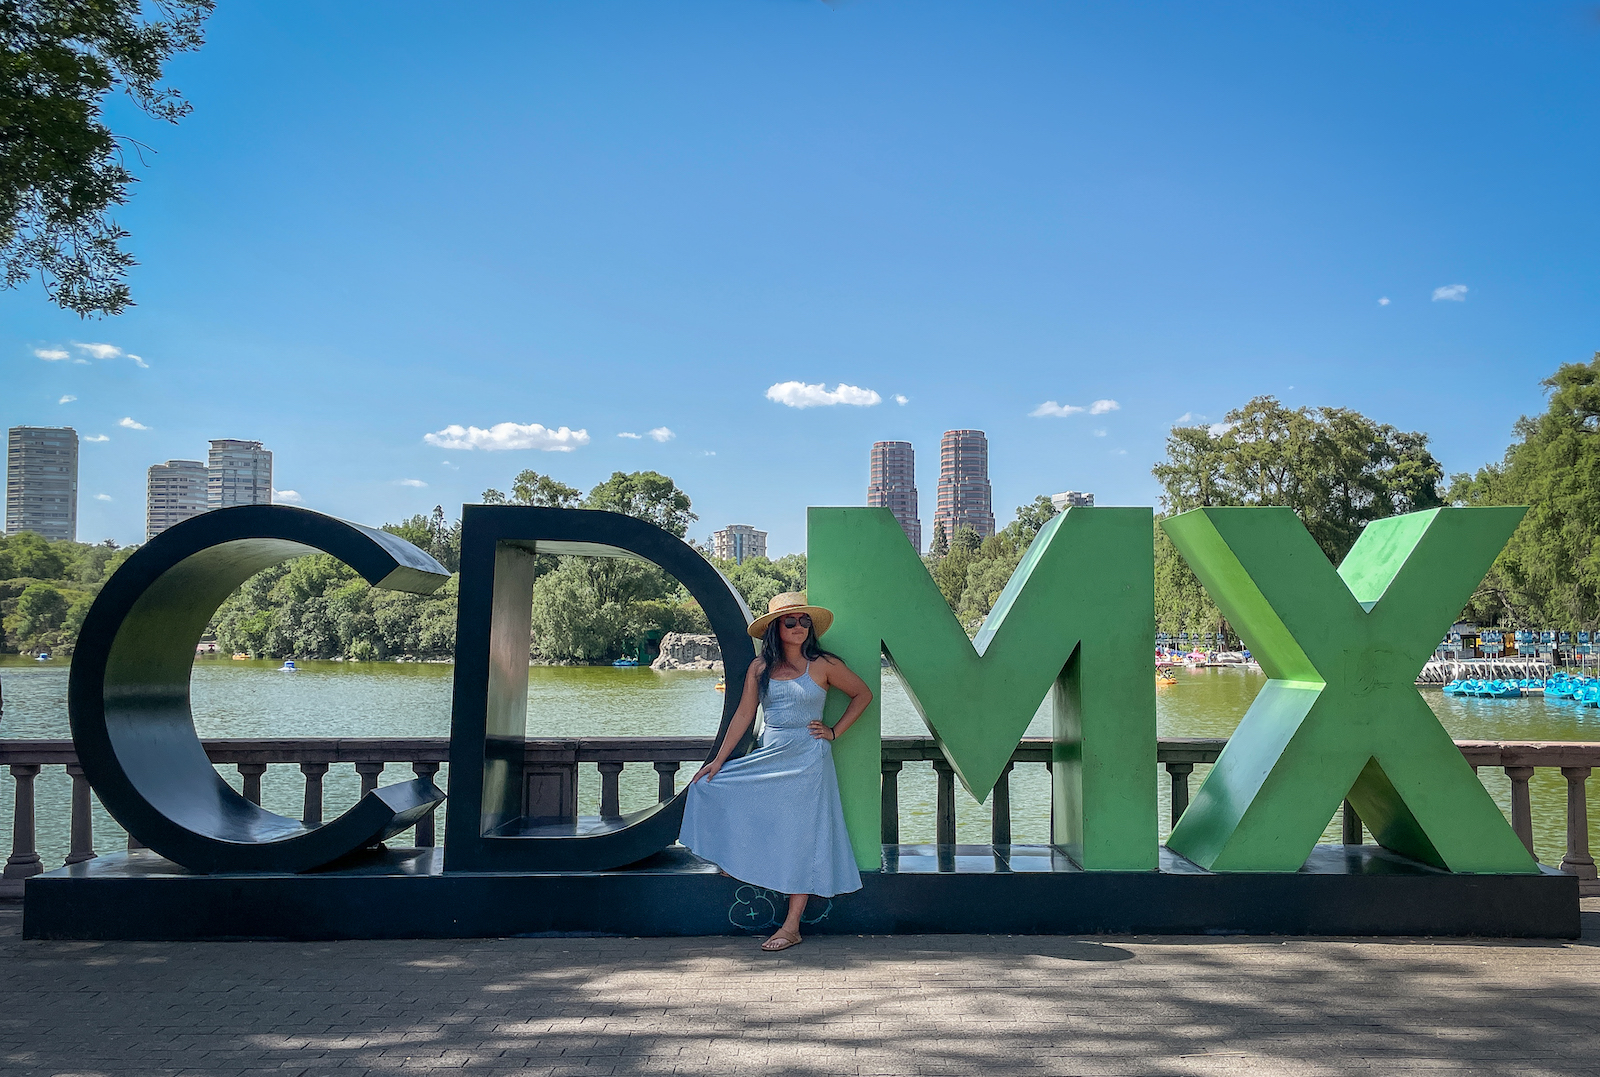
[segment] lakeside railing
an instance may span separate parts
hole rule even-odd
[[[710,737],[596,737],[527,740],[524,758],[524,804],[526,815],[576,816],[580,765],[595,764],[600,778],[599,815],[619,817],[621,776],[628,764],[649,765],[655,774],[658,800],[673,797],[682,765],[697,767],[712,749]],[[324,809],[324,779],[333,764],[353,764],[363,794],[375,788],[387,767],[408,768],[414,775],[433,778],[448,759],[448,738],[228,738],[203,741],[212,763],[237,769],[242,795],[261,804],[263,776],[272,765],[297,765],[303,778],[302,820],[320,824]],[[1600,742],[1456,741],[1472,769],[1499,768],[1510,782],[1510,825],[1531,853],[1535,851],[1530,781],[1539,768],[1558,770],[1566,784],[1565,851],[1559,869],[1582,879],[1584,893],[1600,893],[1590,849],[1586,783],[1600,759]],[[69,865],[95,858],[92,792],[68,740],[0,740],[0,766],[7,766],[14,782],[13,842],[0,879],[0,897],[19,897],[24,879],[47,869],[37,849],[35,781],[45,767],[63,767],[71,780]],[[901,839],[900,777],[907,763],[928,763],[936,785],[935,840],[940,844],[956,843],[956,776],[931,737],[894,736],[882,738],[882,842],[897,845]],[[1175,824],[1189,803],[1189,780],[1197,765],[1214,764],[1227,741],[1220,738],[1161,738],[1156,753],[1170,784],[1170,819]],[[1051,766],[1051,741],[1047,738],[1023,738],[989,800],[990,839],[996,845],[1012,841],[1011,773],[1018,764]],[[1361,844],[1363,826],[1348,802],[1343,806],[1341,832],[1345,844]],[[431,848],[439,838],[431,816],[416,826],[414,844]]]

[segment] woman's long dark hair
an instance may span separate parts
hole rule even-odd
[[[773,619],[768,625],[762,638],[761,658],[764,665],[759,676],[758,699],[764,701],[771,679],[771,673],[775,666],[783,664],[786,660],[781,635],[782,616]],[[809,662],[821,658],[837,658],[837,656],[821,648],[813,625],[808,631],[807,637],[801,647],[802,654]]]

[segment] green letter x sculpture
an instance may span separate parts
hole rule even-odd
[[[1443,508],[1372,522],[1336,571],[1290,509],[1208,508],[1181,514],[1161,524],[1270,677],[1169,839],[1169,848],[1212,870],[1296,872],[1346,795],[1382,847],[1451,871],[1498,873],[1539,870],[1417,690],[1415,677],[1521,519],[1522,508]]]

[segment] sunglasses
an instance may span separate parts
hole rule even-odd
[[[812,621],[811,616],[804,614],[796,616],[787,616],[781,619],[781,624],[784,629],[792,629],[797,627],[803,627],[808,629],[812,627]]]

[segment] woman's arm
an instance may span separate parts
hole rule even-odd
[[[759,677],[763,664],[758,658],[748,669],[740,702],[730,722],[728,730],[715,757],[700,768],[689,784],[703,779],[710,781],[721,768],[752,723],[756,714]]]
[[[827,658],[820,661],[824,673],[822,687],[836,689],[850,697],[850,701],[844,713],[831,729],[820,721],[810,723],[809,729],[813,736],[833,741],[849,729],[872,701],[873,695],[863,680],[854,673],[843,661],[836,658]]]

